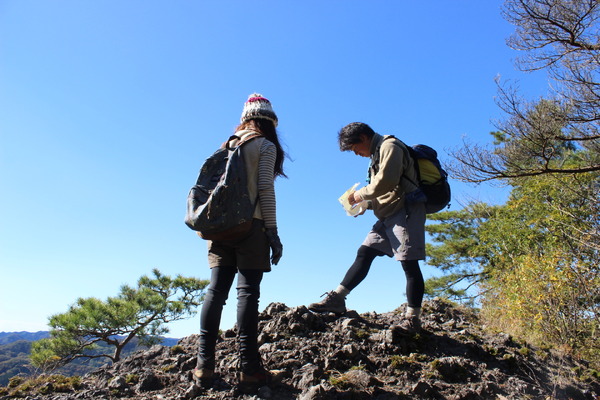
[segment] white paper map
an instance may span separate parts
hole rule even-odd
[[[338,200],[342,205],[346,212],[348,216],[356,216],[361,213],[367,209],[367,202],[363,200],[363,201],[355,205],[351,205],[348,200],[348,196],[352,193],[354,193],[359,184],[360,183],[355,183],[352,187],[345,191],[342,195]]]

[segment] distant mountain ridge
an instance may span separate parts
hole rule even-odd
[[[51,337],[49,331],[43,331],[33,332],[21,331],[19,332],[0,332],[0,346],[4,345],[9,344],[16,341],[23,340],[31,342]],[[174,346],[178,342],[179,338],[163,338],[162,345],[169,347]]]
[[[9,344],[13,342],[21,340],[30,341],[36,341],[41,339],[48,338],[50,335],[48,331],[41,331],[33,332],[21,331],[19,332],[0,332],[0,345],[4,345]]]

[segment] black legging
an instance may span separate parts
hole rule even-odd
[[[405,261],[400,261],[404,270],[406,279],[406,287],[407,303],[409,307],[417,308],[421,307],[424,294],[424,279],[420,269],[418,260],[409,260]]]
[[[211,271],[211,282],[205,294],[200,317],[201,323],[198,360],[199,368],[214,369],[215,365],[215,350],[223,307],[227,299],[230,288],[237,273],[238,277],[237,290],[238,295],[237,312],[238,338],[242,370],[246,373],[254,373],[260,366],[260,359],[257,342],[258,314],[258,308],[260,293],[260,285],[263,275],[263,271],[257,270],[238,270],[234,267],[213,267]]]
[[[347,272],[340,284],[350,291],[357,287],[366,277],[373,261],[376,257],[385,255],[385,253],[367,246],[361,245],[357,252],[357,256],[354,262]],[[421,307],[424,291],[424,280],[420,269],[418,260],[409,260],[407,261],[401,261],[402,266],[405,273],[406,281],[406,293],[408,306],[413,307]]]

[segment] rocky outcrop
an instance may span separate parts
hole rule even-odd
[[[50,394],[30,398],[39,400],[94,399],[236,399],[297,399],[306,400],[329,399],[448,399],[455,400],[490,399],[599,399],[600,385],[597,380],[582,381],[575,374],[587,368],[584,364],[549,350],[536,349],[503,333],[491,333],[483,330],[474,311],[455,306],[440,299],[424,303],[423,332],[412,335],[394,327],[402,320],[403,308],[385,314],[348,312],[342,316],[312,313],[303,306],[290,308],[280,303],[272,303],[260,314],[260,351],[266,367],[274,372],[275,381],[251,394],[238,393],[236,376],[238,363],[235,330],[223,331],[217,347],[217,378],[212,388],[203,390],[192,383],[191,372],[196,362],[198,335],[186,337],[173,347],[156,346],[137,353],[113,365],[103,367],[83,377],[81,388],[75,392]]]

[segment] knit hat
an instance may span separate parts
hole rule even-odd
[[[256,93],[252,93],[248,98],[244,105],[242,114],[240,122],[243,123],[251,119],[257,118],[261,118],[266,119],[272,121],[275,127],[278,125],[278,119],[275,113],[272,108],[270,101],[262,96],[263,95]]]

